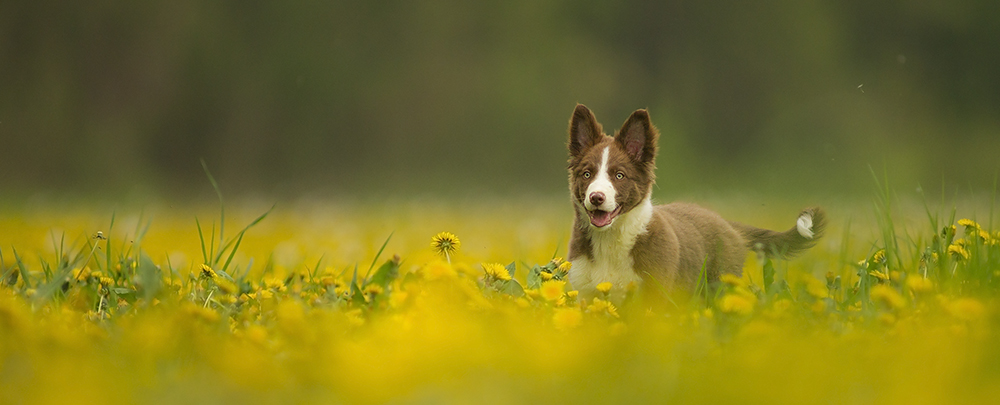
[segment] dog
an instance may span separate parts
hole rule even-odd
[[[569,122],[569,187],[575,215],[568,255],[571,264],[568,276],[570,283],[585,298],[594,297],[597,284],[610,281],[620,301],[627,290],[637,286],[646,294],[660,295],[677,291],[693,292],[701,279],[712,286],[725,272],[740,276],[747,254],[752,250],[771,257],[789,258],[813,246],[824,232],[825,213],[818,207],[803,210],[790,230],[781,232],[764,229],[726,220],[713,211],[688,203],[652,204],[651,194],[655,179],[658,132],[644,109],[634,111],[613,137],[604,134],[593,113],[584,105],[578,103]]]

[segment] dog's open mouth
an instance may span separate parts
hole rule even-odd
[[[619,214],[621,210],[620,204],[615,210],[610,212],[597,209],[588,212],[592,225],[593,225],[599,228],[604,227],[610,224],[613,220]]]

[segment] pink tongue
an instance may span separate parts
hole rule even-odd
[[[612,219],[612,212],[603,211],[599,210],[595,210],[590,212],[591,221],[594,226],[598,227],[602,227],[606,226],[611,223]]]

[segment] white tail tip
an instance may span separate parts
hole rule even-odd
[[[813,239],[814,235],[813,228],[812,230],[813,224],[812,217],[810,213],[803,213],[798,219],[796,223],[797,230],[800,235],[807,239]]]

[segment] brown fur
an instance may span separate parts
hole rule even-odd
[[[818,207],[805,210],[812,218],[814,237],[810,239],[800,235],[796,227],[784,232],[777,232],[725,220],[716,213],[692,204],[678,203],[654,206],[648,214],[642,213],[654,183],[658,133],[645,110],[636,110],[613,137],[605,135],[591,111],[579,104],[571,117],[569,128],[569,179],[571,196],[576,214],[569,249],[569,260],[574,263],[570,278],[587,285],[576,286],[585,296],[598,280],[592,279],[598,275],[618,280],[641,279],[645,291],[693,290],[704,268],[708,283],[716,281],[722,273],[740,274],[747,253],[751,249],[776,257],[790,257],[812,246],[821,235],[825,224],[824,214]],[[624,179],[609,176],[615,191],[615,201],[622,211],[612,224],[601,228],[591,225],[584,203],[588,187],[599,169],[602,153],[608,147],[608,174],[623,173]],[[603,238],[604,245],[620,243],[622,249],[630,249],[631,268],[604,268],[599,263],[616,263],[607,260],[595,249],[595,238]],[[628,237],[619,240],[614,232],[634,236],[634,244],[629,245]],[[630,226],[638,230],[629,234]],[[592,174],[585,179],[584,172]]]

